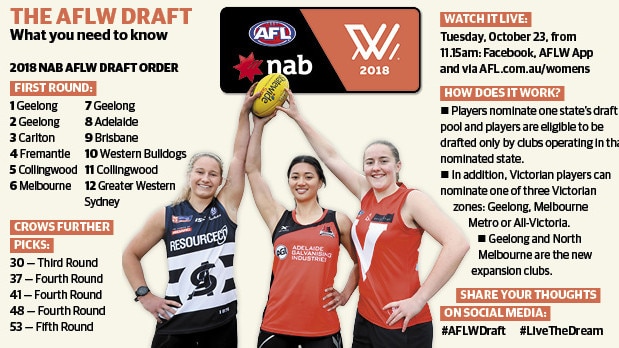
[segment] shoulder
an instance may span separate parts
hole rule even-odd
[[[162,207],[155,210],[149,217],[147,221],[154,223],[156,223],[165,224],[165,220],[167,215],[168,209],[172,206],[165,206],[167,207]]]
[[[275,216],[274,217],[274,218],[276,222],[274,226],[278,227],[282,225],[287,225],[296,224],[296,222],[293,216],[293,214],[292,210],[290,210],[284,209]]]
[[[336,211],[335,212],[336,221],[341,231],[345,233],[345,232],[350,231],[352,225],[352,221],[351,220],[346,214]]]
[[[412,189],[407,189],[408,191],[406,194],[406,196],[404,204],[409,208],[413,209],[422,207],[426,204],[434,204],[430,197],[424,192],[414,188]]]
[[[293,211],[284,208],[284,209],[279,212],[275,215],[278,221],[289,220],[290,220],[294,221],[293,216]]]
[[[406,225],[413,228],[418,227],[418,222],[422,215],[425,215],[429,208],[433,207],[434,203],[426,193],[417,189],[407,189],[407,190],[401,210],[401,215]]]
[[[158,236],[163,236],[165,230],[167,214],[168,207],[162,207],[155,210],[147,219],[143,229],[144,233],[155,234]]]
[[[173,202],[168,205],[162,208],[164,212],[168,212],[179,211],[185,209],[186,205],[188,201],[187,200],[183,200],[181,201],[177,201]]]
[[[402,216],[407,224],[411,223],[417,226],[425,226],[431,223],[437,223],[443,221],[445,217],[445,215],[441,209],[431,197],[423,191],[418,190],[409,191],[401,211]]]
[[[177,202],[172,203],[164,207],[158,212],[155,214],[163,214],[164,218],[168,219],[172,216],[188,215],[193,213],[194,209],[190,206],[186,200],[185,201]]]

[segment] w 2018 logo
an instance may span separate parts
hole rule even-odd
[[[349,35],[357,48],[352,56],[352,60],[355,60],[359,53],[364,60],[368,60],[373,55],[378,60],[382,60],[384,55],[391,46],[391,44],[397,33],[400,27],[400,25],[396,23],[392,28],[380,49],[378,48],[378,44],[383,36],[387,27],[383,22],[374,36],[374,37],[371,36],[364,24],[346,24],[344,25]],[[400,46],[399,42],[395,44],[390,53],[388,59],[392,61]],[[365,41],[367,46],[367,50],[359,38],[358,33],[360,33]]]

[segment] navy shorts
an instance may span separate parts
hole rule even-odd
[[[223,325],[210,330],[188,334],[178,334],[174,335],[164,334],[155,334],[152,343],[151,348],[184,348],[188,347],[211,348],[237,348],[238,344],[237,327],[237,321],[235,317],[234,319]]]
[[[317,337],[306,337],[282,335],[268,332],[260,330],[257,347],[260,348],[299,348],[297,347],[306,348],[342,348],[342,340],[340,332],[338,332],[332,335]]]
[[[352,348],[378,348],[382,347],[397,348],[431,348],[433,339],[433,327],[432,322],[421,323],[407,328],[403,333],[401,328],[395,329],[385,329],[370,322],[357,313],[354,327]]]

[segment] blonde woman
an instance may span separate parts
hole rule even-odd
[[[249,117],[252,103],[257,96],[247,92],[239,117],[232,159],[226,175],[223,170],[223,164],[220,158],[212,153],[198,153],[191,158],[187,170],[187,186],[184,192],[174,203],[155,212],[146,222],[144,226],[126,247],[122,261],[125,274],[135,293],[135,298],[157,321],[156,330],[151,347],[156,348],[185,347],[237,347],[236,309],[237,305],[233,273],[237,212],[243,195],[245,179],[245,160],[249,138]],[[165,296],[154,295],[147,287],[140,259],[161,240],[165,242],[169,271],[169,280]]]

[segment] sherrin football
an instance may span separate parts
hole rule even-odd
[[[261,92],[261,95],[253,102],[252,113],[258,117],[263,117],[271,115],[276,110],[276,106],[281,106],[286,100],[288,96],[286,89],[289,88],[289,82],[285,75],[278,73],[273,73],[264,77],[259,81],[254,90],[253,93]]]

